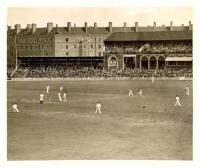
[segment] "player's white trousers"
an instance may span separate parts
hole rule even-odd
[[[134,95],[131,93],[129,93],[129,97],[132,96]]]
[[[13,107],[13,112],[19,112],[18,108],[17,107]]]
[[[60,100],[62,103],[62,99],[59,95],[58,99],[59,97],[59,102]]]
[[[98,113],[101,114],[101,109],[100,108],[96,108],[95,114],[96,113],[100,112]]]
[[[181,106],[181,105],[179,101],[176,101],[175,106]]]

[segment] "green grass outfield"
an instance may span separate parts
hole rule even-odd
[[[152,85],[151,81],[132,80],[122,81],[124,80],[78,81],[63,81],[12,81],[7,83],[8,89],[8,160],[44,160],[93,159],[97,160],[114,159],[121,159],[138,160],[142,159],[165,160],[192,160],[192,118],[193,114],[192,99],[192,81],[177,81],[173,80],[163,81],[156,81]],[[68,93],[68,103],[58,102],[57,94],[61,84]],[[143,89],[144,97],[128,97],[128,89],[130,86],[135,93],[139,87]],[[98,100],[102,103],[102,115],[95,115],[95,105]],[[183,107],[174,107],[176,93],[180,96],[180,101]],[[13,113],[11,106],[13,103],[17,103],[20,113]],[[39,94],[45,93],[45,101],[43,105],[39,104]],[[51,103],[47,102],[49,98],[46,94],[46,87],[48,84],[51,88],[50,93]],[[191,95],[185,96],[184,86],[189,86]]]

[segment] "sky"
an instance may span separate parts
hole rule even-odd
[[[23,7],[25,8],[19,7],[8,7],[7,10],[7,25],[14,27],[15,24],[21,24],[22,27],[26,27],[27,24],[36,23],[38,27],[45,27],[48,22],[53,22],[54,26],[57,24],[62,27],[67,25],[67,22],[71,22],[73,26],[75,23],[77,27],[78,26],[83,26],[86,21],[88,22],[88,26],[93,26],[96,21],[98,26],[108,26],[108,22],[111,21],[113,24],[113,26],[123,26],[124,22],[127,22],[127,26],[134,26],[135,21],[139,21],[139,26],[153,25],[153,22],[156,21],[157,26],[165,25],[169,25],[172,20],[174,25],[180,26],[181,24],[188,25],[189,20],[193,21],[192,12],[192,7],[71,7],[67,8],[61,7]]]

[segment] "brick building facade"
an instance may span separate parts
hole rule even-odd
[[[7,38],[7,51],[8,67],[16,66],[16,61],[18,65],[22,63],[27,64],[41,64],[47,61],[52,62],[52,60],[55,62],[59,60],[62,62],[70,60],[86,60],[90,59],[92,60],[96,60],[103,63],[105,52],[105,40],[114,33],[119,32],[129,33],[146,32],[167,32],[176,31],[185,32],[192,31],[192,25],[190,21],[188,26],[180,25],[182,26],[173,26],[173,22],[170,22],[170,26],[156,26],[156,22],[153,23],[153,26],[140,27],[136,21],[134,26],[128,27],[126,23],[121,27],[113,27],[111,22],[109,22],[108,27],[98,27],[96,22],[93,26],[88,26],[87,22],[81,27],[72,26],[70,21],[68,22],[65,27],[54,26],[53,23],[47,23],[47,26],[43,28],[37,28],[37,24],[27,24],[27,28],[21,28],[20,24],[15,25],[14,30],[8,25]]]

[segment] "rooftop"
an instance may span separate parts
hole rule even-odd
[[[19,36],[30,36],[34,35],[38,36],[42,35],[46,36],[47,35],[51,36],[56,35],[108,35],[112,33],[121,32],[125,32],[129,34],[122,34],[126,36],[125,40],[130,35],[136,39],[138,40],[139,36],[141,38],[142,35],[148,36],[145,34],[150,34],[147,32],[152,32],[152,33],[151,37],[156,31],[156,35],[154,35],[157,39],[157,35],[161,32],[187,32],[191,32],[192,30],[192,24],[190,20],[188,26],[180,25],[182,26],[173,26],[173,21],[172,23],[171,21],[169,26],[161,25],[163,26],[156,26],[156,24],[154,21],[154,25],[150,26],[138,26],[138,22],[135,22],[135,25],[128,27],[125,22],[124,25],[120,27],[116,27],[112,26],[112,22],[109,22],[109,25],[106,27],[98,27],[96,22],[95,24],[94,22],[94,26],[88,26],[87,22],[85,22],[85,26],[81,27],[72,26],[70,21],[67,23],[66,27],[59,27],[56,23],[56,26],[53,26],[53,23],[47,23],[47,27],[37,28],[37,24],[27,24],[27,27],[23,28],[22,29],[20,24],[16,24],[14,29],[12,29],[10,25],[8,28],[7,35],[9,36],[13,36],[17,34]],[[112,36],[113,39],[113,36],[120,36],[120,34],[116,34]],[[165,33],[168,34],[175,34],[173,33]],[[145,32],[143,33],[141,35],[141,32]],[[162,33],[161,34],[160,36],[163,36]],[[128,33],[133,33],[131,34]]]
[[[155,41],[172,40],[192,40],[192,31],[159,31],[157,32],[118,32],[112,33],[106,40],[105,38],[105,42],[114,41]]]

